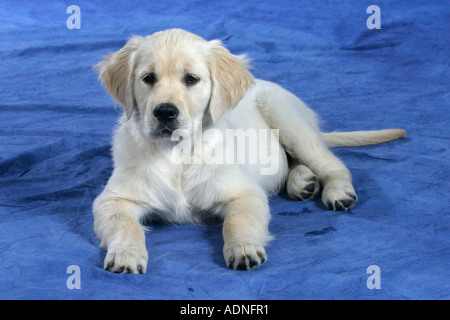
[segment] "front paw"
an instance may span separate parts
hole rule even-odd
[[[148,253],[146,249],[139,246],[133,245],[119,245],[115,247],[109,248],[106,256],[104,262],[104,269],[116,273],[123,273],[144,274],[146,271],[148,259]]]
[[[258,267],[267,260],[266,252],[263,246],[257,244],[239,241],[238,239],[233,241],[229,241],[225,243],[223,251],[225,260],[228,267],[235,270],[247,270],[254,269]]]
[[[322,202],[326,205],[329,210],[341,210],[346,211],[355,205],[356,200],[357,202],[357,197],[354,189],[351,183],[345,180],[334,180],[329,182],[324,186],[322,194]]]

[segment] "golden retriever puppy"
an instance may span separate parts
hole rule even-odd
[[[123,273],[146,273],[148,256],[142,222],[147,219],[158,218],[170,223],[203,223],[215,219],[223,221],[224,257],[227,266],[233,269],[255,269],[267,259],[265,246],[271,238],[268,229],[270,214],[267,197],[276,193],[286,184],[288,196],[301,200],[308,200],[318,193],[321,184],[323,204],[330,210],[347,210],[353,206],[357,197],[351,182],[351,174],[341,161],[329,150],[327,146],[354,146],[384,142],[404,136],[404,130],[389,130],[336,133],[320,133],[316,114],[295,96],[274,83],[254,79],[243,56],[232,55],[218,40],[208,41],[182,30],[172,29],[145,37],[135,36],[120,50],[108,56],[96,66],[100,78],[109,93],[123,108],[124,112],[115,131],[112,144],[114,170],[104,190],[93,203],[94,229],[102,245],[107,251],[103,266],[106,270]]]

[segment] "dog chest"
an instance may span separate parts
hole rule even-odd
[[[199,165],[193,165],[189,166],[183,165],[177,165],[166,161],[165,165],[151,166],[151,169],[146,178],[147,200],[152,212],[156,214],[161,218],[169,222],[182,223],[187,223],[197,219],[197,213],[201,211],[203,219],[208,212],[214,213],[216,205],[214,203],[215,198],[211,188],[213,188],[209,175],[204,172],[212,169]]]

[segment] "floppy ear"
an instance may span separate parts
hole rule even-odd
[[[226,111],[235,107],[242,98],[250,86],[254,83],[254,79],[251,73],[247,70],[248,66],[248,62],[244,56],[237,56],[232,54],[222,45],[221,41],[215,40],[209,42],[210,50],[209,61],[212,85],[211,96],[209,104],[209,112],[214,123],[217,123]]]
[[[120,103],[126,113],[128,120],[131,116],[133,111],[137,106],[134,93],[134,73],[136,62],[136,51],[143,38],[138,36],[134,36],[129,40],[125,46],[118,51],[106,56],[104,60],[97,64],[94,68],[99,73],[99,78],[105,86],[107,91],[116,101]]]

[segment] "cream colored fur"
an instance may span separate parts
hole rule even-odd
[[[265,246],[271,238],[268,229],[270,214],[267,196],[276,194],[287,181],[287,192],[293,198],[308,200],[319,192],[319,184],[323,186],[322,201],[331,210],[346,210],[354,205],[356,198],[349,170],[326,146],[352,146],[379,143],[404,136],[403,130],[388,130],[352,133],[320,133],[317,117],[300,99],[274,83],[253,79],[244,57],[232,55],[218,40],[208,41],[182,30],[174,29],[143,37],[135,36],[120,50],[108,56],[96,66],[100,78],[107,90],[125,111],[114,134],[112,145],[114,170],[106,186],[93,205],[95,231],[107,253],[103,268],[115,272],[145,273],[148,259],[142,222],[149,218],[158,218],[170,223],[203,223],[205,217],[223,219],[224,256],[227,266],[234,269],[254,269],[267,259]],[[279,129],[279,140],[267,148],[278,155],[279,167],[273,175],[260,175],[260,164],[187,164],[174,161],[175,142],[157,135],[158,120],[153,115],[154,107],[162,103],[172,103],[179,109],[178,128],[190,134],[193,144],[200,143],[204,149],[194,151],[192,158],[202,157],[203,153],[218,145],[217,135],[231,129]],[[189,87],[182,81],[187,74],[192,74],[200,80]],[[157,74],[157,82],[151,85],[142,81],[149,72]],[[210,128],[217,133],[205,141],[200,135]],[[293,159],[293,166],[288,167],[287,155]]]

